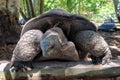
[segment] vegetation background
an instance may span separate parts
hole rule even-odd
[[[39,15],[44,12],[54,8],[63,8],[70,12],[70,13],[79,14],[80,14],[86,17],[91,20],[94,20],[96,22],[103,22],[104,20],[112,18],[113,19],[117,19],[116,16],[114,6],[113,0],[20,0],[20,4],[21,12],[23,13],[22,16],[22,18],[23,16],[25,20],[26,18],[26,20],[38,15]],[[31,4],[32,2],[32,6]]]

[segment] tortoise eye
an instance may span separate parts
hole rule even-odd
[[[48,47],[50,48],[48,49],[52,49],[56,46],[53,45]]]

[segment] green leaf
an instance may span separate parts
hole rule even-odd
[[[72,0],[67,0],[67,7],[69,12],[71,12],[72,8]]]

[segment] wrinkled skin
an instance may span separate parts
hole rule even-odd
[[[64,34],[62,30],[58,27],[53,27],[55,28],[52,28],[46,31],[43,35],[41,39],[40,43],[42,50],[43,57],[44,56],[51,54],[53,52],[57,52],[58,50],[59,49],[60,49],[63,44],[67,43],[67,39]]]
[[[76,47],[78,51],[80,49],[81,50],[80,59],[84,59],[89,52],[90,54],[92,59],[92,63],[95,64],[99,64],[103,63],[101,64],[109,63],[111,56],[112,58],[111,52],[108,45],[102,36],[96,32],[88,30],[84,31],[82,31],[76,34],[76,36],[74,42],[75,43],[77,47]]]
[[[52,28],[48,30],[44,33],[40,42],[41,47],[42,51],[43,57],[46,57],[43,59],[50,59],[65,60],[71,60],[75,61],[79,60],[79,56],[75,47],[74,43],[69,41],[67,41],[67,39],[63,33],[63,32],[59,27],[56,27]]]
[[[16,46],[13,52],[12,58],[11,61],[11,70],[14,71],[23,70],[21,71],[26,70],[31,70],[29,69],[33,68],[32,63],[32,61],[37,54],[40,53],[41,49],[40,47],[40,43],[39,43],[41,38],[43,34],[40,30],[30,30],[28,31],[21,37]]]

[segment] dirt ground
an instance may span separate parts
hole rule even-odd
[[[98,31],[101,35],[102,35],[109,45],[113,56],[113,59],[120,59],[120,30],[114,32],[110,32]],[[6,46],[0,47],[0,60],[10,60],[12,55],[13,50],[15,46],[16,45],[4,45]]]

